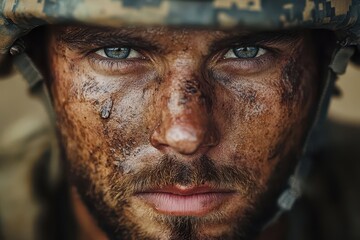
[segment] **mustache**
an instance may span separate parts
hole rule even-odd
[[[112,191],[110,191],[116,193],[117,197],[127,195],[131,195],[135,193],[165,186],[179,185],[188,186],[197,186],[205,184],[209,185],[214,188],[233,189],[245,195],[253,194],[258,190],[257,177],[253,170],[241,165],[239,166],[215,165],[215,161],[205,155],[189,163],[178,160],[175,156],[165,155],[160,159],[158,164],[152,166],[148,166],[135,173],[129,174],[124,177],[119,170],[115,171],[111,179]]]

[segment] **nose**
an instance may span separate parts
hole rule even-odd
[[[190,77],[186,80],[180,80],[175,78],[166,89],[167,95],[163,96],[161,100],[161,118],[157,126],[150,137],[150,141],[153,146],[161,150],[174,151],[178,153],[188,155],[196,153],[200,149],[208,149],[218,143],[218,132],[210,113],[211,105],[211,96],[209,96],[209,91],[206,91],[205,82],[203,84],[200,78]]]

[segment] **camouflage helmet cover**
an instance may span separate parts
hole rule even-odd
[[[0,0],[0,57],[8,54],[9,49],[16,40],[38,26],[46,24],[51,24],[73,22],[113,26],[134,25],[138,24],[145,25],[168,25],[213,26],[224,27],[243,26],[262,29],[280,29],[290,27],[321,28],[330,29],[343,32],[356,46],[360,40],[360,23],[358,18],[360,11],[360,0],[100,0]]]

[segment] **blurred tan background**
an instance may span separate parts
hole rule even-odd
[[[350,65],[347,70],[345,75],[341,76],[337,84],[339,86],[342,93],[342,96],[338,98],[333,98],[330,109],[329,116],[333,120],[351,124],[360,124],[360,68],[353,65]]]
[[[46,124],[47,120],[47,113],[42,105],[39,100],[32,96],[28,93],[27,84],[23,78],[19,74],[15,74],[7,79],[0,79],[0,139],[2,139],[1,136],[6,135],[11,131],[15,131],[19,134],[27,134],[22,131],[27,131],[26,125],[31,125]],[[7,141],[5,138],[3,141]],[[8,141],[12,141],[9,138]],[[20,127],[21,129],[17,129]]]

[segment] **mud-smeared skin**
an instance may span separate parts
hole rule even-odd
[[[316,96],[318,82],[314,52],[309,40],[310,36],[304,33],[285,40],[276,40],[261,43],[269,51],[256,59],[224,59],[225,54],[233,44],[241,42],[245,33],[184,29],[173,29],[163,28],[111,30],[113,35],[105,37],[104,45],[98,47],[99,39],[93,42],[81,40],[87,38],[76,33],[79,29],[74,27],[58,27],[51,30],[49,57],[53,76],[50,85],[58,118],[58,125],[70,169],[71,179],[86,202],[103,227],[113,239],[182,239],[191,235],[194,239],[239,239],[239,235],[245,233],[248,221],[252,220],[252,215],[259,216],[254,209],[265,209],[264,205],[274,202],[273,196],[280,190],[279,181],[286,182],[286,178],[298,155]],[[175,217],[160,214],[133,196],[135,192],[151,187],[178,183],[186,185],[207,183],[216,186],[234,189],[237,193],[231,200],[203,217]],[[136,42],[134,48],[143,56],[135,59],[109,61],[95,55],[94,50],[120,42],[129,38]],[[115,32],[122,32],[123,37],[115,37]],[[83,35],[89,31],[83,28]],[[136,47],[143,42],[144,47]],[[74,40],[72,34],[78,36]]]

